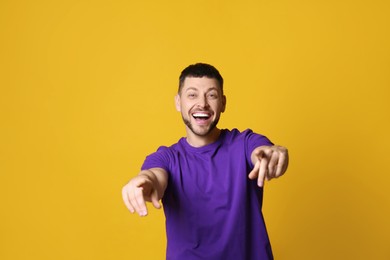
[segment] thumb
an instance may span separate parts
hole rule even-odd
[[[154,190],[151,195],[151,201],[153,205],[156,209],[160,209],[161,207],[160,203],[159,203],[157,190]]]

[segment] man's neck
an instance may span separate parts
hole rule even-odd
[[[200,147],[205,146],[212,143],[216,142],[220,136],[221,130],[217,128],[214,128],[208,135],[204,136],[200,136],[193,133],[190,129],[186,129],[187,133],[187,135],[186,139],[188,144],[194,147]]]

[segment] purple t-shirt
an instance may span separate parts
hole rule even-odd
[[[273,259],[272,252],[261,209],[262,205],[263,189],[258,187],[256,180],[251,180],[247,177],[253,166],[250,158],[253,150],[259,146],[273,144],[264,136],[254,133],[249,129],[241,133],[236,129],[230,130],[222,130],[219,138],[216,142],[202,147],[196,148],[189,145],[184,137],[170,147],[161,146],[154,154],[148,155],[141,169],[148,169],[156,167],[165,169],[169,175],[168,185],[162,200],[166,219],[167,245],[167,259],[172,260],[211,259],[209,260]]]

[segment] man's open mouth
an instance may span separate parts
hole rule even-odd
[[[210,118],[212,116],[208,113],[198,112],[194,113],[191,115],[197,120],[206,120]]]

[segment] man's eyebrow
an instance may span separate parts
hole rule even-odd
[[[194,87],[187,87],[189,88],[185,89],[186,92],[190,90],[197,91],[198,91],[198,89]]]
[[[199,89],[195,87],[189,87],[185,89],[185,92],[192,90],[193,91],[199,91]],[[206,92],[214,91],[218,91],[218,87],[211,87],[207,89]]]

